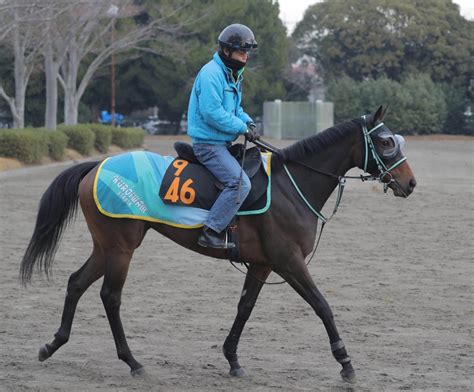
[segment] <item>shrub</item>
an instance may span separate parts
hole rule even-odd
[[[95,138],[95,134],[87,125],[81,124],[69,126],[62,124],[57,128],[66,134],[68,138],[68,147],[73,149],[77,151],[83,155],[90,155],[91,152],[94,146]]]
[[[328,97],[334,104],[335,121],[340,122],[372,112],[381,104],[390,106],[387,120],[391,129],[395,132],[407,134],[416,133],[439,133],[443,128],[447,112],[444,94],[441,88],[433,83],[428,75],[419,74],[407,77],[402,83],[397,82],[384,77],[379,79],[360,82],[355,81],[347,77],[328,83]]]
[[[112,127],[102,124],[93,123],[89,124],[85,124],[95,133],[95,142],[94,146],[99,152],[103,153],[107,153],[108,150],[112,142]]]
[[[125,148],[134,148],[142,146],[144,139],[144,131],[139,128],[112,128],[112,143],[120,147]]]
[[[418,75],[410,76],[402,82],[402,88],[407,94],[406,99],[402,104],[402,111],[400,112],[403,116],[402,130],[406,133],[414,133],[425,134],[440,133],[443,129],[447,114],[447,110],[444,93],[441,88],[433,83],[429,75],[420,74]]]
[[[327,96],[328,100],[334,103],[334,120],[336,124],[359,116],[365,113],[365,108],[363,108],[363,104],[360,98],[360,93],[361,83],[354,80],[346,76],[342,77],[342,78],[329,82],[327,88]]]
[[[445,84],[440,86],[444,93],[446,105],[447,105],[447,114],[443,129],[443,133],[453,134],[466,133],[464,128],[464,124],[465,118],[464,114],[465,106],[465,101],[464,103],[465,95],[463,86],[451,85]]]
[[[58,131],[49,131],[48,134],[49,139],[48,142],[48,152],[50,157],[55,160],[60,161],[64,156],[65,152],[68,142],[68,138],[64,132]]]
[[[35,128],[30,131],[41,134],[47,142],[48,148],[46,154],[51,158],[58,161],[62,160],[64,156],[68,141],[66,134],[60,131],[56,131],[45,128]]]
[[[20,130],[14,129],[9,130],[0,130],[0,155],[2,156],[15,158],[25,163],[36,163],[40,161],[42,157],[48,155],[48,138],[46,137],[44,132],[31,129],[24,129]]]

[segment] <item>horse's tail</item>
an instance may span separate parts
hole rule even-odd
[[[94,162],[87,162],[76,165],[64,171],[55,178],[43,195],[40,201],[38,213],[33,234],[21,263],[20,272],[20,280],[23,285],[27,285],[30,282],[35,265],[40,273],[44,271],[48,278],[52,266],[52,262],[59,242],[63,232],[69,222],[74,219],[77,210],[78,198],[78,189],[81,181],[99,162]]]

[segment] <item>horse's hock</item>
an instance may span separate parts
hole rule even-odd
[[[308,137],[330,127],[334,124],[333,103],[320,101],[312,102],[284,102],[280,100],[264,103],[263,124],[263,131],[264,135],[277,139],[299,139]]]

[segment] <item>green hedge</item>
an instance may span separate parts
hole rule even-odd
[[[139,128],[112,128],[112,143],[120,147],[125,148],[134,148],[142,146],[144,139],[144,131]]]
[[[60,131],[48,131],[48,152],[50,157],[58,162],[64,158],[65,152],[68,142],[68,136],[64,133]]]
[[[30,129],[17,130],[13,129],[9,130],[0,130],[0,156],[15,158],[25,163],[38,163],[41,159],[43,157],[48,155],[48,147],[49,139],[43,131],[37,131]]]
[[[68,142],[68,136],[64,133],[60,131],[56,131],[45,128],[27,128],[26,130],[30,132],[34,132],[36,134],[41,134],[47,142],[48,149],[47,150],[47,155],[54,160],[60,161],[64,158],[65,152]]]
[[[95,141],[94,146],[99,152],[103,153],[107,153],[110,146],[112,142],[112,133],[113,127],[102,124],[96,124],[92,123],[90,124],[83,124],[88,126],[95,134]]]
[[[66,147],[72,148],[83,155],[89,155],[92,151],[93,145],[102,153],[107,152],[113,138],[113,143],[125,149],[141,147],[144,140],[144,131],[138,128],[113,128],[109,126],[97,124],[79,124],[81,125],[70,126],[60,125],[57,131],[54,131],[42,128],[16,129],[0,129],[0,156],[15,158],[25,163],[36,163],[40,162],[42,158],[48,156],[55,160],[62,160],[65,153]]]
[[[65,133],[68,138],[68,147],[77,151],[81,154],[86,156],[90,155],[94,146],[95,138],[95,134],[90,128],[90,127],[84,124],[72,125],[66,125],[62,124],[58,126],[58,130]]]

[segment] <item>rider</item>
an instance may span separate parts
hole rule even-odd
[[[212,60],[202,67],[194,82],[188,108],[188,134],[192,139],[195,156],[225,187],[211,209],[198,241],[199,246],[224,249],[235,247],[234,243],[227,241],[227,227],[250,191],[250,180],[246,174],[241,172],[241,168],[237,161],[227,150],[239,135],[245,135],[247,140],[253,141],[259,138],[253,120],[241,108],[241,90],[242,74],[248,59],[248,52],[258,47],[252,30],[243,24],[232,24],[223,29],[218,38],[219,49],[213,56]]]

